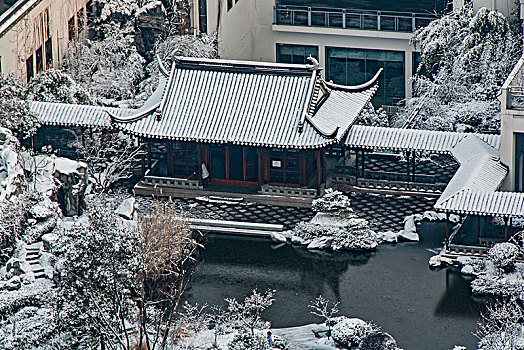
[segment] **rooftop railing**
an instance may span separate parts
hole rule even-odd
[[[274,8],[274,24],[281,25],[335,28],[401,32],[413,32],[418,28],[427,26],[430,22],[439,16],[435,14],[425,13],[412,13],[350,9],[334,8],[325,8],[298,6],[292,6],[276,5]]]

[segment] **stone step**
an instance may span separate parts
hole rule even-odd
[[[33,269],[32,272],[36,274],[39,273],[44,273],[44,271],[45,271],[43,267],[38,267],[40,268]]]
[[[41,271],[43,272],[35,273],[34,275],[35,279],[44,278],[48,278],[48,276],[44,273],[46,272]]]

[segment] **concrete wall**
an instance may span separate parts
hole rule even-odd
[[[61,58],[64,56],[68,46],[68,20],[77,13],[79,9],[84,8],[85,13],[86,0],[41,0],[29,11],[22,15],[14,25],[0,34],[0,45],[1,73],[5,75],[12,73],[25,80],[26,78],[26,59],[32,55],[35,59],[35,50],[44,44],[45,36],[37,28],[43,26],[42,21],[43,14],[48,8],[49,18],[49,34],[52,39],[53,57],[53,62],[52,66],[57,67]],[[34,62],[34,70],[36,74],[36,62]],[[46,68],[45,59],[44,57],[44,69]]]

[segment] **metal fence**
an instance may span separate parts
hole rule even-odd
[[[274,24],[284,25],[316,27],[339,28],[385,31],[404,32],[414,32],[417,28],[427,26],[430,22],[439,16],[435,14],[392,12],[374,11],[348,9],[330,8],[323,8],[296,6],[288,6],[278,5],[274,7]]]

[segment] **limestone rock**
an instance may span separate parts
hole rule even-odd
[[[297,245],[304,245],[304,241],[301,237],[296,235],[292,235],[291,238],[291,243]]]
[[[135,199],[134,197],[130,197],[122,202],[116,210],[116,214],[117,214],[125,219],[129,220],[133,219]]]
[[[30,267],[29,266],[26,262],[25,260],[17,258],[13,258],[9,259],[6,265],[6,270],[11,273],[15,276],[19,276],[24,274],[30,271]]]
[[[331,237],[320,237],[315,239],[314,239],[308,244],[307,249],[314,250],[321,250],[326,249],[330,247],[333,240],[333,238]]]
[[[11,278],[5,283],[4,288],[8,290],[16,290],[20,289],[21,285],[21,280],[19,276],[14,276]]]
[[[461,272],[463,275],[468,275],[466,276],[473,275],[474,275],[474,269],[472,265],[464,265],[466,266],[462,267]]]
[[[272,232],[270,235],[272,241],[276,243],[286,243],[287,241],[287,239],[283,234],[275,232]]]
[[[398,232],[398,235],[399,241],[407,241],[418,242],[419,240],[419,235],[415,232],[403,230],[402,230]]]
[[[42,236],[43,245],[45,250],[50,252],[53,245],[57,240],[58,239],[58,235],[54,233],[47,233]]]

